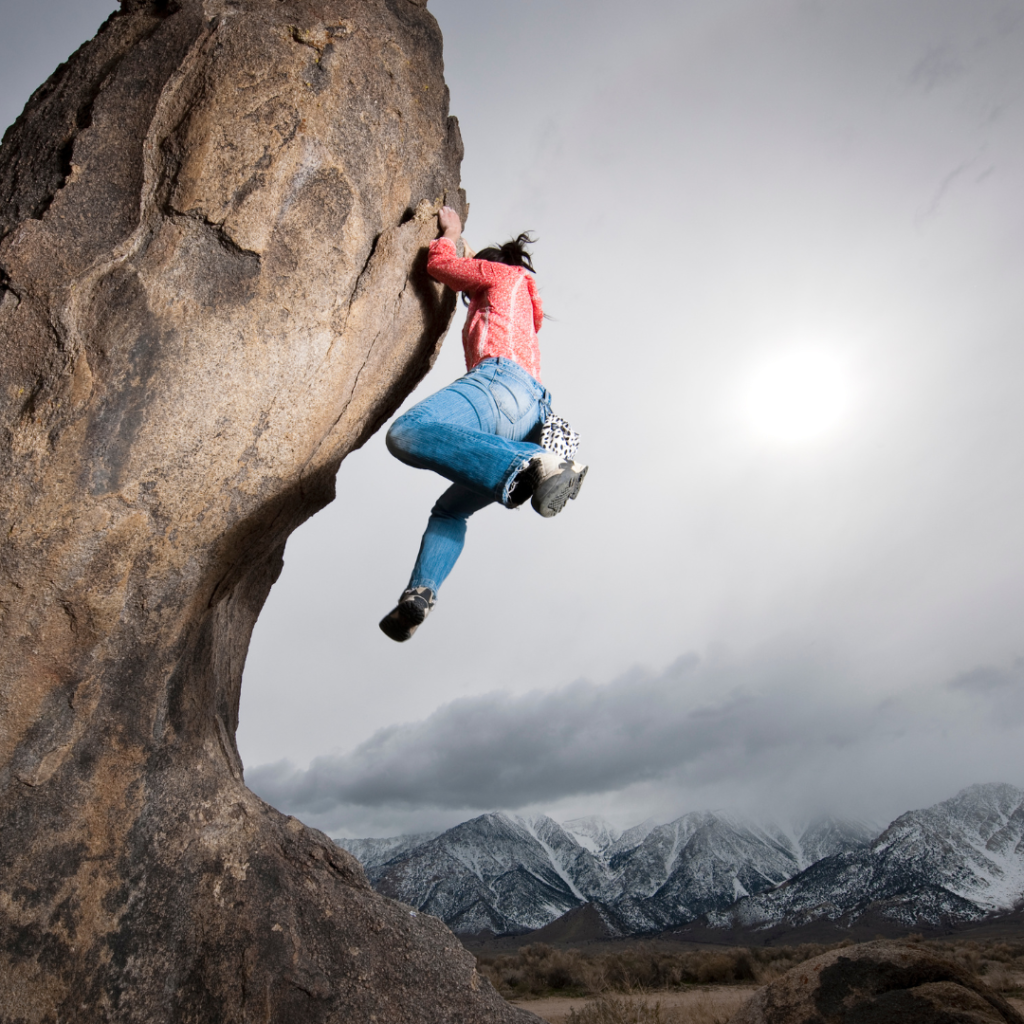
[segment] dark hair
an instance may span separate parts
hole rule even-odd
[[[531,272],[535,272],[532,259],[532,255],[526,247],[536,243],[537,239],[528,231],[522,233],[500,246],[492,246],[481,250],[474,255],[475,259],[501,263],[512,266],[523,267]],[[470,301],[468,294],[464,292],[462,296],[463,301],[467,306]]]

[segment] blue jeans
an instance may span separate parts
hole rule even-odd
[[[429,587],[435,594],[449,574],[464,547],[468,516],[495,501],[507,505],[510,485],[529,459],[543,450],[525,438],[539,435],[540,427],[551,411],[551,397],[544,387],[515,362],[505,358],[491,358],[484,360],[466,375],[407,411],[393,423],[385,438],[389,450],[398,460],[416,468],[433,470],[453,482],[433,507],[408,587]]]

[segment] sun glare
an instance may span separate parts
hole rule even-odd
[[[816,440],[830,434],[848,414],[853,390],[850,375],[843,360],[833,353],[804,349],[779,354],[767,360],[750,375],[744,395],[743,406],[748,422],[761,435],[771,440],[784,443],[798,443]]]

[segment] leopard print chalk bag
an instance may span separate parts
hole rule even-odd
[[[543,448],[563,458],[571,461],[575,457],[580,441],[580,434],[572,430],[569,424],[564,418],[552,414],[547,417],[542,426],[539,444]]]

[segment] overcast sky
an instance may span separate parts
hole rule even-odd
[[[1024,400],[1024,2],[999,0],[639,0],[627,7],[604,0],[429,0],[445,36],[446,76],[467,151],[462,175],[472,208],[465,235],[476,248],[531,228],[548,321],[541,332],[543,375],[558,410],[581,432],[590,473],[579,500],[554,520],[493,507],[471,520],[467,548],[429,620],[409,644],[394,645],[375,626],[405,585],[429,508],[446,483],[391,459],[379,434],[341,466],[337,500],[289,541],[285,570],[256,628],[243,688],[239,741],[250,785],[278,806],[335,835],[385,835],[447,825],[491,809],[603,814],[621,826],[710,807],[853,813],[882,821],[982,780],[1024,784]],[[29,94],[110,13],[111,0],[0,0],[0,116],[11,122]],[[435,369],[410,400],[417,401],[462,374],[461,313]]]

